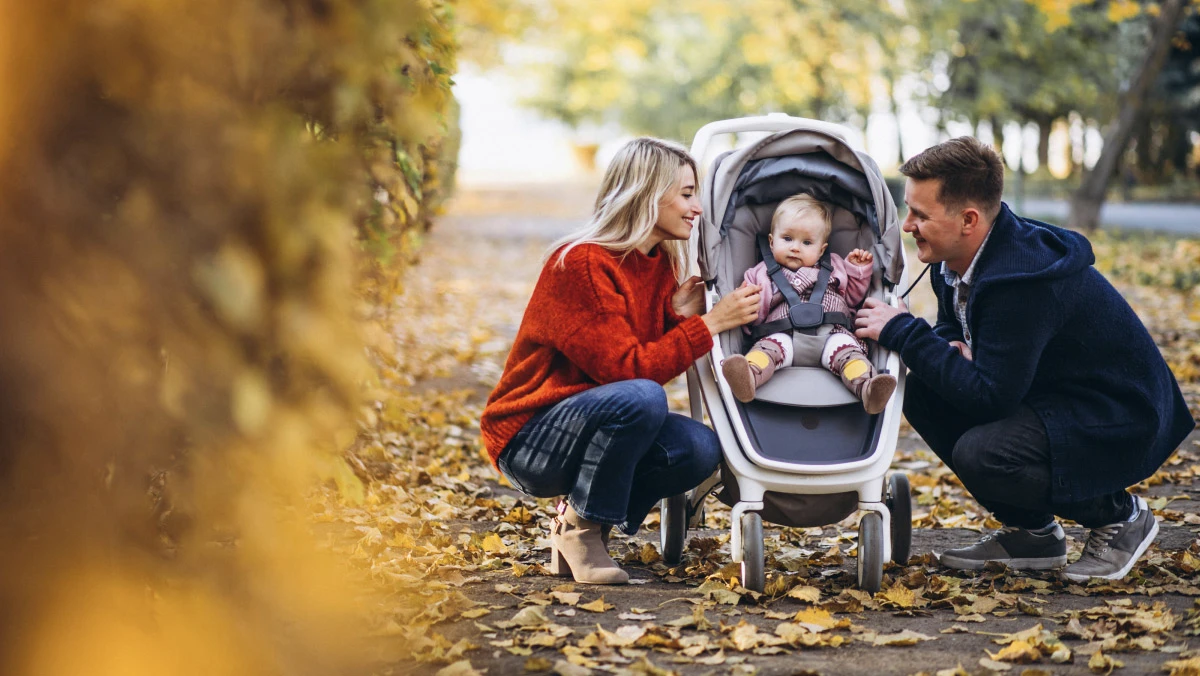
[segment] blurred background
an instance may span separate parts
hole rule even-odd
[[[1096,165],[1106,145],[1123,145],[1108,180],[1121,200],[1193,200],[1197,193],[1198,77],[1192,41],[1200,35],[1200,24],[1186,2],[1166,9],[1158,3],[1021,0],[999,2],[868,0],[821,4],[780,0],[661,2],[625,0],[613,2],[507,2],[478,19],[499,24],[464,44],[463,65],[453,90],[463,106],[461,176],[464,185],[517,183],[587,175],[607,160],[606,152],[630,134],[649,134],[689,142],[700,125],[713,120],[775,112],[842,123],[857,132],[859,142],[888,174],[920,150],[951,136],[969,133],[994,144],[1007,159],[1012,197],[1068,197]],[[1110,133],[1130,107],[1140,113],[1121,138]],[[1174,29],[1156,37],[1155,22],[1169,18]]]
[[[472,570],[496,570],[510,550],[500,536],[447,528],[454,518],[529,524],[531,514],[490,502],[481,486],[495,479],[475,440],[479,394],[431,394],[427,383],[471,367],[476,390],[494,378],[525,298],[545,238],[586,218],[599,173],[622,140],[644,133],[689,142],[699,126],[717,119],[776,112],[840,123],[891,177],[902,161],[945,137],[971,133],[996,145],[1007,159],[1009,199],[1021,210],[1091,231],[1104,272],[1174,299],[1163,311],[1187,323],[1162,343],[1181,382],[1200,383],[1200,355],[1193,351],[1200,255],[1195,236],[1200,185],[1200,21],[1190,0],[738,0],[39,0],[0,0],[0,472],[0,672],[8,674],[354,673],[400,657],[452,663],[468,648],[428,632],[430,626],[476,605],[457,591]],[[491,286],[508,315],[468,328],[451,310],[479,300],[470,279],[433,283],[412,270],[454,220],[443,253],[462,235],[499,248],[492,236],[527,237],[503,263],[514,277]],[[1105,233],[1112,228],[1176,232],[1134,247]],[[456,270],[481,265],[463,246]],[[464,221],[481,213],[510,215],[503,221]]]

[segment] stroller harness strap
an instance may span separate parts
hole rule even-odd
[[[759,234],[756,241],[770,279],[783,296],[789,307],[788,318],[762,324],[752,329],[750,339],[755,341],[774,333],[797,331],[814,336],[821,325],[828,324],[837,324],[853,331],[853,326],[848,316],[841,312],[825,312],[823,303],[832,269],[830,254],[827,250],[820,258],[818,275],[808,301],[802,301],[800,297],[783,272],[783,267],[773,258],[767,236]]]

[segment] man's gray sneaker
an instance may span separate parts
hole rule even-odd
[[[1158,524],[1152,512],[1142,498],[1135,496],[1140,512],[1133,521],[1124,521],[1092,529],[1080,558],[1064,570],[1065,577],[1072,581],[1081,582],[1093,578],[1116,580],[1124,578],[1153,541],[1158,532]]]
[[[949,568],[963,570],[980,570],[990,561],[1002,563],[1015,570],[1045,570],[1065,566],[1067,561],[1065,536],[1059,524],[1055,523],[1049,533],[1039,535],[1025,529],[1014,527],[1005,527],[986,535],[976,543],[968,547],[948,550],[940,556],[941,564]]]

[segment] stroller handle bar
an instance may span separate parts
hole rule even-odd
[[[713,137],[718,135],[746,132],[774,132],[802,128],[827,133],[838,137],[849,144],[856,134],[848,128],[838,124],[811,119],[791,116],[784,113],[771,113],[761,116],[747,117],[716,121],[706,124],[696,133],[691,149],[692,157],[703,158]]]

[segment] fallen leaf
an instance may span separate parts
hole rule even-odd
[[[573,664],[567,661],[559,660],[554,663],[553,672],[559,676],[590,676],[591,672],[589,668],[579,665]]]
[[[1040,660],[1041,655],[1040,651],[1028,642],[1023,640],[1017,640],[1012,642],[996,654],[987,651],[989,656],[992,660],[1011,663],[1031,663]]]
[[[437,671],[435,676],[482,676],[481,672],[474,669],[469,660],[462,660],[453,663]]]
[[[499,535],[491,533],[482,541],[480,545],[483,550],[490,554],[505,554],[509,553],[508,547]]]
[[[923,641],[936,640],[937,637],[929,636],[910,630],[905,630],[895,634],[891,634],[875,635],[871,640],[872,644],[878,646],[911,646]]]
[[[695,659],[696,663],[708,666],[716,666],[725,664],[727,660],[723,650],[719,650],[717,653],[708,657]]]
[[[741,595],[729,589],[725,584],[718,580],[706,580],[697,590],[699,593],[712,600],[725,605],[737,605],[741,600]]]
[[[825,629],[835,628],[839,621],[834,619],[829,612],[821,608],[807,608],[797,612],[793,618],[794,622],[802,624],[810,624]]]
[[[906,587],[897,583],[885,591],[880,593],[882,597],[897,607],[904,609],[913,608],[916,602],[916,598],[914,592]]]
[[[789,590],[786,595],[788,597],[815,604],[820,601],[821,592],[818,588],[810,586],[796,586]]]
[[[1169,676],[1200,676],[1200,656],[1196,656],[1185,660],[1171,660],[1163,664],[1163,671],[1169,670]]]
[[[1114,669],[1123,667],[1124,663],[1109,656],[1098,650],[1097,652],[1092,655],[1088,662],[1089,669],[1095,673],[1110,674]]]
[[[500,628],[509,626],[530,627],[543,625],[549,623],[548,619],[540,606],[529,606],[518,611],[511,620],[506,623],[497,622],[496,626],[507,625]]]
[[[655,546],[650,543],[645,543],[639,552],[638,558],[642,564],[649,565],[661,561],[662,557]]]
[[[614,605],[606,603],[603,596],[594,601],[586,604],[578,605],[577,607],[584,610],[595,613],[603,613],[616,607]]]
[[[573,606],[577,604],[581,597],[582,593],[572,592],[568,592],[552,591],[549,595],[563,605]]]

